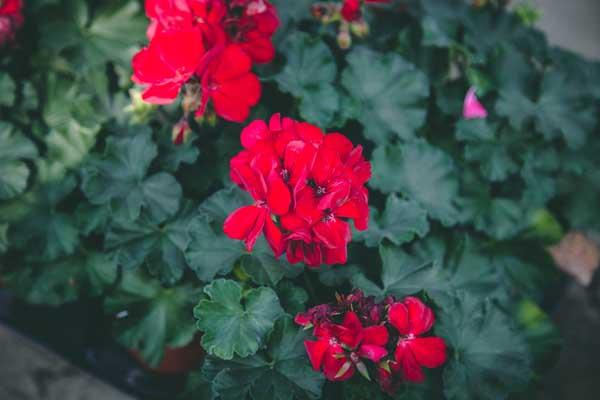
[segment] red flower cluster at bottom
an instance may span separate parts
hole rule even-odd
[[[425,379],[422,367],[437,368],[446,362],[446,345],[442,338],[431,336],[423,337],[433,326],[435,319],[432,310],[416,297],[407,297],[400,301],[391,296],[386,297],[383,302],[377,303],[372,296],[366,298],[361,291],[357,290],[346,297],[338,296],[338,301],[336,305],[322,304],[296,316],[294,321],[307,329],[313,328],[314,341],[305,340],[305,347],[314,370],[322,370],[326,378],[332,381],[343,381],[351,378],[356,371],[369,379],[369,369],[375,370],[380,388],[390,394],[394,393],[403,381],[414,382],[421,382]],[[370,369],[365,360],[373,363]]]

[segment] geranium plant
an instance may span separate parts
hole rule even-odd
[[[549,44],[524,13],[510,13],[503,1],[421,0],[314,1],[310,0],[76,0],[0,1],[0,285],[27,303],[56,306],[93,299],[105,311],[93,317],[108,321],[110,336],[149,368],[160,366],[172,349],[187,349],[200,357],[186,376],[187,387],[169,398],[212,399],[496,399],[533,397],[560,344],[557,333],[545,313],[559,293],[561,279],[546,249],[572,228],[583,229],[600,225],[600,142],[597,116],[600,103],[600,66]]]

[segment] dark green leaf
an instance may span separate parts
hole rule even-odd
[[[460,291],[449,307],[445,307],[439,314],[435,329],[436,334],[444,338],[452,349],[453,353],[444,369],[444,393],[449,400],[463,399],[506,399],[510,392],[518,390],[529,380],[531,374],[527,347],[522,337],[513,327],[513,322],[498,308],[492,303]]]
[[[155,157],[157,153],[156,145],[153,143],[149,132],[142,132],[131,136],[117,137],[110,137],[107,141],[105,154],[103,158],[96,158],[92,160],[82,169],[82,189],[92,204],[100,205],[110,204],[116,215],[135,220],[139,215],[143,207],[157,220],[163,220],[177,212],[182,194],[182,189],[173,176],[164,172],[160,172],[147,178],[145,177],[151,162]]]
[[[458,193],[458,185],[457,174],[452,159],[441,150],[429,145],[423,141],[377,147],[372,156],[373,170],[373,177],[370,184],[384,193],[399,192],[405,195],[411,200],[415,201],[425,209],[431,217],[440,220],[445,226],[452,226],[457,222],[459,215],[457,207]]]
[[[5,106],[9,107],[12,106],[15,100],[15,95],[16,85],[14,81],[8,74],[3,72],[0,76],[0,106]]]
[[[236,355],[243,357],[255,354],[263,343],[274,322],[283,312],[276,294],[272,289],[264,287],[248,290],[243,293],[242,288],[236,281],[220,279],[203,288],[209,299],[202,299],[194,309],[194,315],[197,319],[197,328],[204,332],[202,339],[202,345],[208,353],[223,359],[230,360]]]
[[[330,50],[322,41],[302,32],[297,32],[293,35],[290,35],[288,39],[281,47],[285,52],[287,62],[284,68],[275,78],[281,90],[287,92],[300,99],[300,114],[306,120],[323,127],[329,126],[339,108],[340,97],[332,84],[335,79],[337,70],[334,58]]]
[[[402,199],[394,194],[388,196],[385,209],[380,217],[377,209],[370,207],[371,214],[368,231],[358,232],[357,239],[363,239],[368,247],[376,247],[385,239],[386,239],[397,245],[413,240],[415,236],[423,237],[429,232],[429,224],[427,220],[427,212],[414,201]]]
[[[255,400],[299,400],[316,399],[320,397],[324,379],[321,373],[313,371],[308,362],[303,342],[307,337],[307,333],[295,326],[291,318],[287,316],[278,319],[269,337],[266,350],[247,358],[234,358],[228,362],[212,357],[207,359],[203,368],[203,374],[213,382],[213,387],[223,400],[235,400],[249,397]]]
[[[425,121],[426,110],[425,101],[429,95],[428,81],[425,75],[398,55],[389,53],[381,54],[364,47],[357,47],[347,56],[348,66],[344,71],[342,77],[342,83],[350,95],[361,102],[358,118],[365,130],[365,136],[378,144],[382,144],[390,140],[392,136],[397,135],[404,140],[414,138],[416,130],[422,126]]]
[[[308,293],[301,287],[295,286],[290,280],[283,280],[277,285],[276,290],[282,306],[283,308],[288,314],[293,315],[305,311],[306,307],[305,304],[309,298]]]

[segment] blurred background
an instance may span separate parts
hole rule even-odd
[[[570,280],[552,315],[562,334],[564,343],[558,364],[548,376],[540,399],[573,400],[600,399],[600,300],[599,285],[592,284],[589,288],[581,286],[574,280]],[[81,399],[101,400],[112,399],[128,399],[129,397],[73,366],[66,361],[0,325],[0,400],[41,399],[58,399],[62,400]],[[591,59],[600,60],[600,0],[530,0],[542,14],[537,26],[546,32],[550,42],[577,52]],[[513,1],[511,6],[516,7],[524,1]],[[594,282],[600,281],[600,273],[596,272]]]

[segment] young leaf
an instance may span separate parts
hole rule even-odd
[[[364,47],[356,47],[347,57],[348,66],[342,74],[342,84],[348,91],[350,95],[361,102],[360,111],[358,118],[365,130],[365,136],[378,144],[383,144],[387,142],[395,135],[407,140],[415,137],[415,131],[422,126],[425,121],[426,109],[425,101],[429,96],[429,88],[428,81],[425,75],[398,55],[390,53],[386,54],[381,54]]]
[[[37,149],[33,143],[19,132],[14,132],[12,126],[5,122],[0,122],[0,200],[6,200],[11,199],[20,194],[26,189],[30,171],[26,164],[21,160],[28,159],[34,159],[38,154]]]
[[[203,368],[203,374],[213,382],[213,388],[223,400],[234,400],[246,398],[257,400],[308,400],[320,398],[324,377],[319,372],[313,371],[309,364],[304,347],[304,340],[308,338],[308,334],[294,325],[291,317],[285,315],[278,320],[269,336],[265,350],[247,358],[236,357],[227,362],[213,357],[208,357]]]
[[[202,346],[210,354],[223,359],[230,360],[236,355],[243,357],[255,354],[263,343],[274,322],[283,312],[276,294],[272,289],[264,287],[248,290],[242,294],[242,288],[236,281],[219,279],[204,288],[204,292],[208,295],[209,299],[202,299],[194,309],[194,315],[197,319],[197,328],[204,332],[202,339]]]
[[[456,202],[459,198],[457,173],[451,158],[441,150],[428,144],[424,140],[400,145],[392,145],[380,146],[375,149],[372,159],[373,167],[373,177],[370,184],[384,193],[400,192],[423,207],[432,218],[440,220],[445,226],[452,226],[458,221],[459,213]]]
[[[358,232],[356,238],[359,240],[363,240],[368,247],[376,247],[385,239],[397,245],[411,241],[417,235],[422,238],[429,232],[429,224],[427,220],[427,213],[420,205],[413,201],[399,198],[396,194],[392,194],[387,197],[385,209],[380,216],[376,208],[370,207],[371,216],[368,230],[363,232]]]
[[[529,380],[531,375],[528,351],[525,341],[513,327],[513,322],[489,300],[484,301],[465,292],[458,292],[457,296],[449,305],[440,311],[434,332],[445,339],[454,352],[444,369],[444,393],[449,400],[476,399],[506,399],[511,392],[519,390]]]

